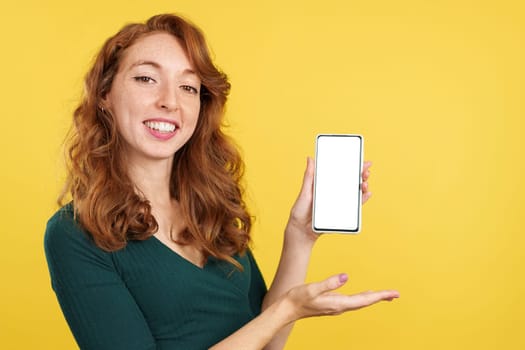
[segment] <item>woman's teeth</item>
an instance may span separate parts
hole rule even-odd
[[[148,127],[157,131],[167,133],[175,131],[177,125],[167,122],[147,121],[143,123]]]

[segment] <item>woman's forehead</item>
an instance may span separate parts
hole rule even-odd
[[[168,33],[162,32],[157,32],[143,37],[139,39],[132,45],[125,50],[121,64],[122,69],[130,69],[139,66],[148,65],[157,69],[174,69],[182,72],[195,74],[195,70],[178,38]]]

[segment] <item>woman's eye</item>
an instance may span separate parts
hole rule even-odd
[[[194,94],[198,94],[198,90],[194,87],[187,85],[182,85],[181,87],[184,91]]]
[[[147,76],[137,76],[133,78],[136,80],[134,81],[145,83],[152,83],[156,81],[152,78]]]

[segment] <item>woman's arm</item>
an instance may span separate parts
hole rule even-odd
[[[51,277],[52,285],[69,326],[80,348],[88,350],[120,350],[156,350],[156,344],[145,319],[140,309],[116,271],[109,254],[97,248],[73,220],[71,211],[65,207],[56,214],[48,223],[44,240],[46,256]]]
[[[313,232],[311,223],[312,217],[313,184],[314,178],[314,163],[311,158],[307,158],[307,164],[300,193],[291,211],[289,220],[286,226],[283,245],[281,256],[277,271],[273,281],[263,303],[263,310],[271,305],[280,297],[293,287],[303,284],[305,280],[312,249],[319,235]],[[266,348],[268,350],[278,350],[283,348],[294,324],[292,323],[280,331]],[[367,201],[371,195],[368,189],[368,179],[370,174],[369,169],[372,162],[365,162],[362,175],[363,181],[362,187],[363,191],[363,204]]]
[[[339,274],[317,283],[305,284],[295,287],[290,290],[269,306],[257,317],[227,338],[215,345],[209,350],[225,350],[230,349],[259,350],[263,348],[284,328],[291,323],[299,319],[315,316],[334,315],[368,306],[383,300],[390,300],[399,297],[399,292],[392,290],[373,292],[369,291],[353,295],[344,295],[332,292],[346,283],[348,277],[344,274]]]

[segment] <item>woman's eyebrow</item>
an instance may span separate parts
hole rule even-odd
[[[193,70],[189,68],[182,70],[182,75],[192,75],[196,77],[198,77],[198,74]]]
[[[130,69],[138,66],[147,65],[155,67],[153,68],[161,69],[161,65],[154,61],[142,60],[141,60],[134,63],[130,66]]]
[[[162,66],[158,63],[154,61],[146,60],[141,60],[132,64],[128,69],[132,69],[138,66],[151,66],[157,69],[161,70]],[[183,75],[192,75],[196,77],[198,77],[198,75],[194,70],[190,68],[186,68],[180,73]]]

